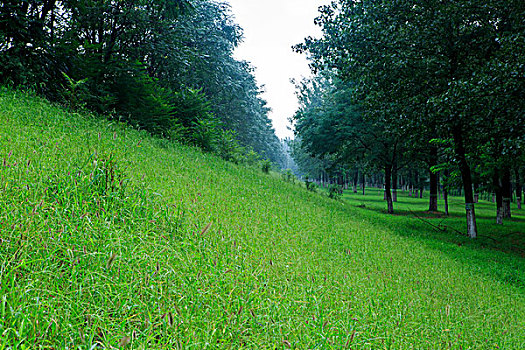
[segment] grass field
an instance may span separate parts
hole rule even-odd
[[[228,163],[200,151],[150,137],[119,124],[67,112],[29,95],[1,90],[0,103],[0,349],[84,349],[107,348],[151,349],[223,349],[525,349],[525,265],[522,253],[524,215],[517,215],[502,227],[494,226],[492,203],[481,203],[478,210],[481,238],[473,243],[453,230],[465,229],[460,199],[452,198],[451,219],[424,213],[427,201],[400,196],[396,216],[383,215],[384,202],[375,189],[364,197],[347,192],[343,201],[336,201],[252,169]]]

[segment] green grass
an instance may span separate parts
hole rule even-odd
[[[375,221],[382,220],[388,226],[395,226],[398,234],[422,238],[428,243],[433,242],[450,242],[460,246],[466,245],[471,248],[501,250],[518,256],[525,257],[525,209],[518,210],[516,203],[511,203],[512,218],[504,220],[504,225],[498,225],[495,218],[496,212],[495,204],[486,200],[481,200],[475,205],[478,230],[478,239],[472,240],[465,236],[466,226],[464,205],[464,197],[449,197],[449,216],[444,215],[444,203],[440,195],[439,202],[439,212],[428,212],[428,191],[422,199],[409,196],[408,192],[398,191],[398,202],[394,203],[395,215],[385,215],[373,216]],[[383,191],[376,188],[368,188],[363,196],[360,191],[358,195],[350,191],[345,191],[343,198],[349,204],[371,212],[386,214],[386,203],[383,199]]]
[[[97,348],[170,349],[239,348],[298,349],[525,349],[525,264],[519,253],[488,242],[492,239],[471,243],[451,230],[435,232],[429,225],[408,215],[388,216],[381,213],[384,204],[378,195],[371,193],[364,200],[350,193],[340,203],[256,170],[228,163],[211,155],[145,135],[122,125],[68,112],[26,94],[2,90],[0,100],[0,349],[22,348],[87,349]],[[490,225],[490,218],[480,220],[480,232],[486,236],[493,230],[523,231],[523,215],[499,228]],[[427,202],[402,197],[398,209],[422,211]],[[461,204],[454,198],[453,217],[445,223],[461,230]],[[479,216],[491,215],[481,208]]]

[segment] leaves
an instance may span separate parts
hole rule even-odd
[[[242,38],[242,29],[235,23],[227,5],[209,0],[187,1],[130,0],[126,2],[79,0],[57,2],[29,0],[22,6],[15,2],[0,7],[0,17],[7,18],[0,27],[0,34],[6,44],[0,46],[0,83],[35,87],[48,98],[62,102],[75,109],[85,108],[100,114],[114,114],[114,118],[150,133],[201,147],[235,163],[243,160],[243,153],[253,150],[274,163],[283,163],[283,151],[272,127],[265,101],[260,96],[262,92],[253,76],[253,68],[247,62],[234,60],[233,51]]]

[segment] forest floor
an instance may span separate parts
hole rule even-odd
[[[478,213],[480,234],[487,236],[473,242],[455,231],[464,231],[460,199],[452,199],[451,219],[425,214],[426,201],[400,196],[394,216],[384,214],[381,196],[372,189],[364,199],[351,193],[338,202],[255,169],[226,162],[214,156],[133,130],[124,125],[64,110],[24,93],[0,90],[0,349],[93,349],[97,348],[166,349],[244,348],[256,349],[525,349],[525,262],[520,249],[513,249],[512,239],[523,239],[523,213],[501,226],[492,225],[492,203],[480,204]]]

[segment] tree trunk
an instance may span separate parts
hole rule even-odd
[[[516,183],[516,187],[515,192],[516,190],[517,209],[520,210],[521,210],[522,202],[522,190],[519,173],[519,171],[516,167],[515,173]]]
[[[398,174],[397,169],[393,169],[392,172],[392,200],[393,202],[397,202],[397,198],[398,180]]]
[[[353,179],[353,193],[357,193],[358,192],[357,189],[358,182],[359,170],[357,169],[355,169]]]
[[[477,238],[477,228],[475,214],[475,210],[472,186],[472,177],[470,168],[466,159],[466,151],[464,147],[463,135],[461,130],[456,127],[453,131],[453,135],[455,146],[455,151],[456,157],[459,163],[459,167],[463,181],[463,185],[465,192],[465,203],[467,227],[467,233],[470,238]]]
[[[391,189],[392,169],[390,165],[386,165],[388,166],[385,166],[385,195],[387,202],[388,213],[392,214],[394,213],[392,197]]]
[[[430,189],[429,187],[430,192],[429,199],[429,211],[433,212],[438,211],[438,185],[439,177],[438,173],[433,172],[432,169],[437,163],[438,154],[438,150],[434,145],[430,149],[429,165]]]
[[[364,172],[361,175],[362,193],[362,195],[365,195],[366,182],[366,178]]]
[[[430,169],[430,192],[429,207],[429,211],[438,211],[438,197],[437,199],[438,193],[438,174],[433,172]]]
[[[503,214],[503,218],[511,218],[511,205],[512,189],[510,169],[506,168],[503,173],[502,180],[502,190]]]
[[[477,182],[474,182],[473,186],[474,188],[474,203],[478,203],[479,201],[479,186]]]
[[[449,215],[448,196],[448,189],[446,185],[448,181],[449,175],[449,171],[447,168],[444,172],[444,180],[443,191],[443,195],[445,210],[445,215],[447,216]]]
[[[502,191],[501,180],[496,170],[493,175],[493,185],[495,190],[496,206],[496,223],[499,224],[503,224],[503,200]]]

